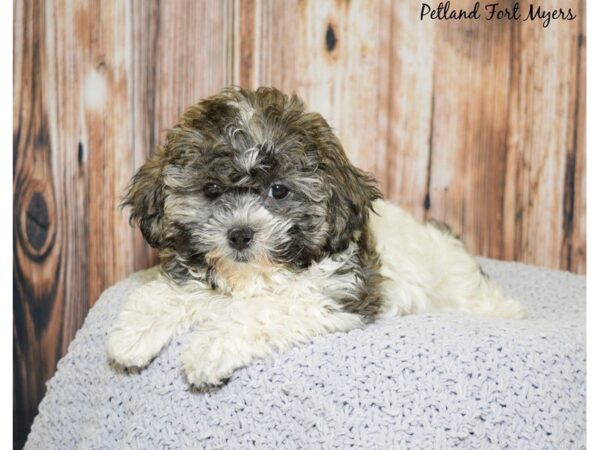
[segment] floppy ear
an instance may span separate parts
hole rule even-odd
[[[163,211],[165,191],[162,172],[164,157],[164,149],[161,149],[146,162],[138,171],[132,179],[122,202],[121,206],[127,206],[131,207],[130,223],[134,222],[138,224],[146,241],[153,247],[158,248],[163,248],[164,244],[163,233]]]
[[[332,252],[338,252],[344,250],[353,239],[356,231],[362,232],[365,227],[373,201],[382,197],[381,193],[373,176],[352,165],[342,153],[343,159],[334,162],[335,168],[326,171],[330,174],[330,193],[328,209],[330,224],[328,246]]]

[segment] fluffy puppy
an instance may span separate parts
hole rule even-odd
[[[191,106],[173,129],[168,132],[165,145],[143,165],[134,177],[124,200],[148,243],[159,250],[161,262],[160,276],[135,291],[125,302],[108,341],[108,355],[120,365],[142,367],[148,364],[174,335],[190,329],[194,331],[182,354],[183,367],[189,382],[199,387],[219,385],[241,366],[321,334],[361,327],[379,317],[438,311],[466,311],[508,318],[522,318],[525,312],[519,303],[505,297],[483,273],[458,239],[436,223],[420,224],[398,207],[383,202],[374,178],[351,164],[329,125],[320,114],[305,112],[302,100],[270,88],[254,90],[230,89]]]

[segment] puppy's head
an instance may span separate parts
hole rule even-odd
[[[138,223],[146,240],[168,259],[189,271],[205,269],[223,276],[229,273],[277,268],[301,269],[324,256],[342,251],[363,232],[371,204],[380,194],[372,177],[350,164],[338,140],[320,114],[304,112],[303,103],[293,94],[290,98],[273,88],[261,88],[256,91],[230,90],[204,100],[188,109],[178,124],[168,133],[165,145],[140,169],[133,179],[123,202],[132,208],[131,219]]]

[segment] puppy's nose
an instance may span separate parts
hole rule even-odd
[[[238,250],[243,250],[249,246],[254,236],[254,232],[251,228],[247,227],[237,227],[229,230],[227,234],[228,240],[231,247]]]

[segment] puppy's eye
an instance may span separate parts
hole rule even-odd
[[[210,182],[212,183],[208,183],[203,186],[203,192],[206,197],[210,199],[214,199],[218,198],[221,194],[222,192],[220,186],[215,183]]]
[[[288,194],[289,193],[289,189],[285,186],[281,184],[273,184],[270,188],[268,194],[268,196],[278,200],[281,199],[285,198]]]

